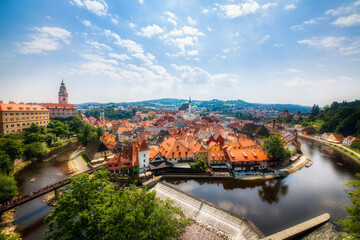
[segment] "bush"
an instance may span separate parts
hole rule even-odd
[[[40,142],[35,142],[33,143],[32,143],[25,145],[24,150],[24,154],[27,158],[32,160],[40,158],[42,158],[47,155],[48,151],[46,147]]]
[[[13,176],[7,176],[3,174],[0,174],[0,204],[1,204],[7,201],[11,200],[16,196],[17,192],[17,188],[15,178],[14,180]]]
[[[195,163],[190,165],[192,169],[198,171],[205,172],[207,167],[208,167],[206,163],[206,162],[201,159],[199,159],[199,161]]]

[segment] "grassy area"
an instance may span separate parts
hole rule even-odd
[[[91,160],[83,153],[82,152],[81,156],[84,161],[88,163],[90,163]]]
[[[341,147],[337,145],[332,144],[328,144],[335,147],[343,151],[344,152],[348,153],[349,154],[355,158],[360,160],[360,157],[353,153],[354,152],[348,151],[350,150],[345,148],[347,147]]]

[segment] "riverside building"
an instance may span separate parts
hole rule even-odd
[[[0,101],[0,134],[5,135],[12,133],[17,133],[21,132],[25,129],[30,127],[32,123],[37,125],[46,127],[49,122],[49,110],[43,106],[37,105],[30,103],[26,104],[22,103],[17,104],[11,101],[7,104]]]

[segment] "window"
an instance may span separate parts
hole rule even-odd
[[[146,157],[145,153],[144,156],[145,157]]]
[[[145,159],[144,162],[145,164]]]

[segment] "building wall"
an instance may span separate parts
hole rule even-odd
[[[58,109],[49,109],[50,113],[50,118],[64,118],[76,116],[77,111],[75,110],[77,109],[62,109],[56,108]]]
[[[208,152],[200,152],[195,156],[195,160],[196,162],[200,159],[201,159],[207,163],[208,165],[210,164],[209,159],[209,157]]]
[[[25,129],[29,128],[31,125],[33,123],[37,125],[46,127],[49,122],[49,110],[18,110],[16,111],[0,111],[0,133],[4,135],[11,133],[16,133],[21,132]]]
[[[139,172],[141,173],[145,172],[149,170],[149,150],[145,151],[139,151],[138,154],[139,168]]]

